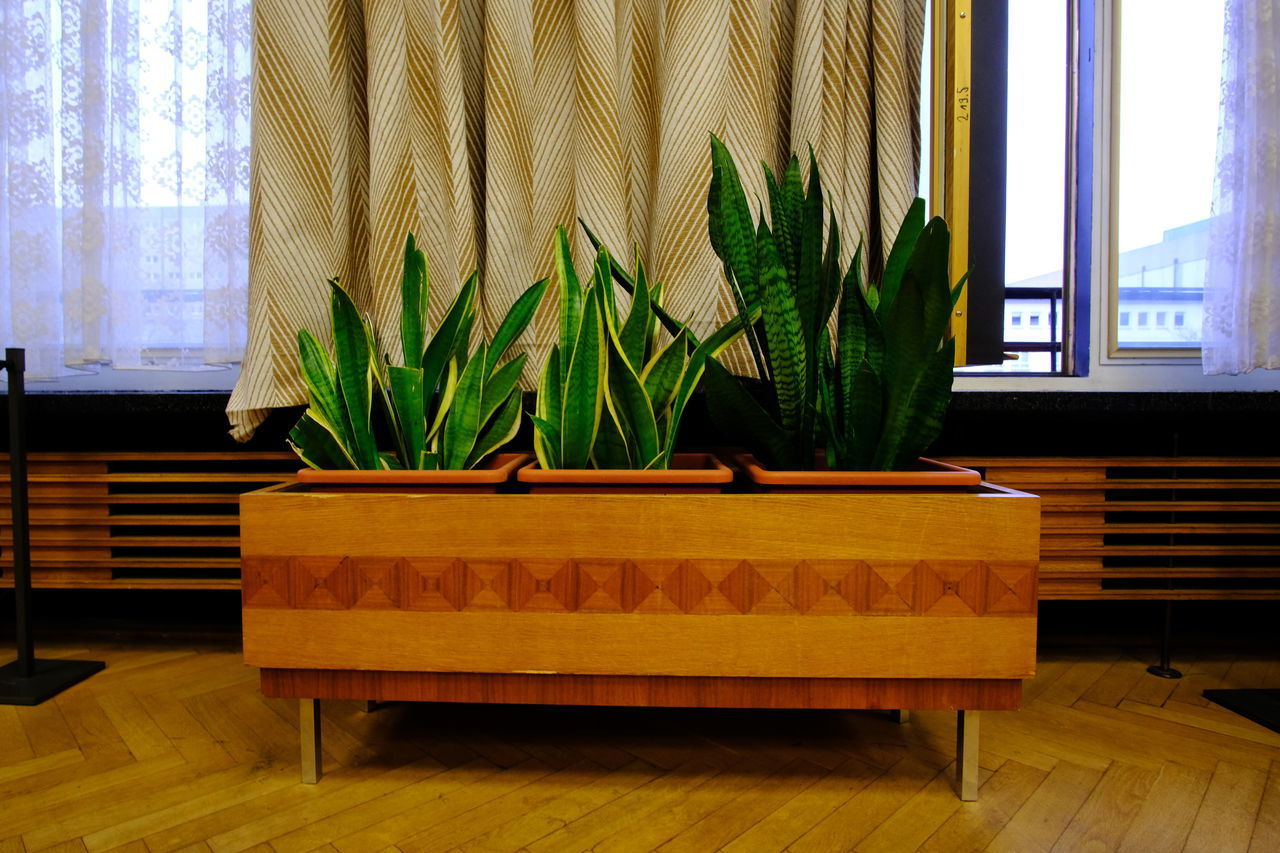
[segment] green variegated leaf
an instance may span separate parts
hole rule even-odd
[[[516,387],[528,355],[523,353],[515,359],[502,365],[487,378],[484,384],[483,401],[480,418],[482,424],[487,422]]]
[[[592,282],[601,300],[602,315],[607,329],[616,331],[621,325],[615,298],[611,271],[614,265],[612,258],[607,249],[601,249],[597,254],[593,265]]]
[[[420,463],[420,458],[425,448],[426,432],[422,369],[415,367],[391,366],[387,369],[389,373],[389,391],[393,406],[397,431],[401,437],[404,450],[402,461],[403,467],[416,468]]]
[[[308,409],[289,433],[289,444],[305,464],[313,468],[326,470],[349,469],[357,467],[334,433],[333,428],[315,417],[315,413]]]
[[[629,454],[637,467],[646,467],[660,452],[658,429],[653,406],[638,376],[615,346],[610,348],[609,359],[609,388],[613,406],[619,421],[627,424],[624,435],[634,440],[633,452]]]
[[[514,341],[522,335],[532,320],[549,286],[549,279],[542,279],[524,291],[504,317],[493,337],[488,352],[486,370],[491,373],[495,365],[500,361]]]
[[[406,239],[401,290],[400,329],[404,366],[419,367],[424,352],[428,294],[426,283],[426,263],[425,254],[416,248],[414,236],[411,232]]]
[[[637,256],[636,289],[632,296],[632,304],[625,323],[618,334],[619,348],[634,371],[643,369],[647,345],[653,320],[649,290],[643,264]]]
[[[465,467],[469,469],[473,468],[487,457],[512,440],[519,431],[522,411],[519,391],[513,389],[500,409],[484,430],[467,459]]]
[[[440,392],[436,411],[427,435],[427,441],[433,451],[438,451],[440,430],[448,415],[455,397],[459,376],[458,361],[455,357],[449,361],[443,387]]]
[[[562,376],[567,376],[569,365],[580,330],[584,308],[583,292],[574,267],[567,235],[563,227],[558,227],[555,233],[553,253],[556,280],[559,297],[559,350],[561,359],[560,370]]]
[[[650,399],[655,413],[662,413],[670,404],[681,376],[686,368],[687,358],[684,332],[668,341],[666,346],[652,358],[640,377],[646,393]]]
[[[366,328],[352,300],[335,279],[331,281],[331,311],[335,346],[338,386],[351,426],[351,455],[360,468],[375,470],[382,469],[372,429],[371,414],[373,371],[370,361],[371,344],[366,337]]]
[[[626,422],[619,412],[610,389],[606,388],[604,396],[604,409],[591,454],[592,465],[599,469],[629,469],[635,466],[632,457],[633,443],[629,438]]]
[[[479,434],[482,423],[482,409],[484,396],[485,376],[484,366],[487,347],[482,343],[476,357],[470,360],[462,372],[449,414],[445,421],[441,449],[441,466],[446,470],[464,469]]]
[[[561,468],[558,450],[560,442],[560,433],[557,427],[544,419],[532,414],[530,418],[534,426],[534,438],[535,454],[541,467],[548,470]]]
[[[565,468],[578,469],[587,467],[598,429],[603,405],[605,383],[607,379],[606,354],[600,296],[593,286],[584,300],[578,337],[574,342],[565,379],[561,421],[561,463]]]
[[[338,386],[338,380],[335,366],[329,354],[314,335],[305,329],[298,332],[299,354],[303,377],[308,387],[310,406],[317,411],[334,430],[334,437],[344,448],[351,446],[350,429]]]
[[[451,359],[459,358],[460,363],[464,362],[470,328],[476,311],[475,302],[478,285],[478,276],[473,272],[464,283],[449,308],[444,319],[426,347],[422,362],[424,377],[424,394],[430,397],[437,393]]]

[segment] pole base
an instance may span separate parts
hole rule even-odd
[[[55,659],[35,659],[35,675],[25,678],[21,676],[19,662],[15,661],[0,667],[0,705],[16,705],[31,706],[38,705],[105,668],[105,662]]]
[[[1169,679],[1178,679],[1184,676],[1179,670],[1169,667],[1164,667],[1157,665],[1152,665],[1147,668],[1147,672],[1158,677]]]

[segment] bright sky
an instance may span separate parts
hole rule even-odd
[[[1066,0],[1009,0],[1008,148],[1006,205],[1006,282],[1014,282],[1062,268],[1064,243],[1065,130],[1066,112]]]
[[[1121,130],[1118,240],[1120,251],[1160,242],[1163,230],[1203,219],[1211,213],[1219,116],[1224,6],[1223,0],[1123,0],[1121,28]]]
[[[1223,0],[1122,0],[1122,37],[1120,184],[1118,232],[1120,251],[1160,242],[1164,230],[1203,219],[1210,214],[1216,153],[1223,23]],[[1009,94],[1006,281],[1013,282],[1061,269],[1063,250],[1066,0],[1009,0]]]

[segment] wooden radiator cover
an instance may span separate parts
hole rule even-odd
[[[984,469],[988,480],[1042,496],[1042,530],[1039,596],[1041,600],[1230,599],[1280,598],[1280,458],[1225,457],[1025,458],[950,458],[958,464]]]
[[[38,587],[238,589],[240,576],[238,499],[243,492],[292,480],[300,462],[288,452],[226,452],[220,453],[114,452],[110,453],[33,453],[28,456],[33,582]],[[7,455],[0,455],[0,585],[12,585],[9,473]]]
[[[962,458],[947,460],[983,470],[990,481],[1042,495],[1043,525],[1040,599],[1280,599],[1280,457]],[[239,588],[238,494],[291,479],[299,463],[291,453],[148,453],[42,453],[30,455],[32,536],[35,584],[42,587],[135,588]],[[0,466],[0,585],[11,584],[7,465]]]

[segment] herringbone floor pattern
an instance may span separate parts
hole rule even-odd
[[[1211,656],[1178,661],[1189,676],[1176,683],[1148,677],[1144,658],[1116,650],[1048,654],[1027,690],[1025,711],[983,715],[981,801],[962,805],[949,790],[953,714],[926,712],[901,727],[873,713],[648,711],[391,705],[369,714],[356,702],[325,704],[326,775],[318,786],[300,785],[295,702],[264,700],[235,646],[183,641],[166,646],[145,644],[44,647],[44,655],[106,658],[109,669],[39,708],[0,707],[0,853],[49,850],[219,851],[562,851],[987,850],[1280,851],[1280,737],[1203,701],[1199,691],[1216,686],[1280,686],[1280,661]]]

